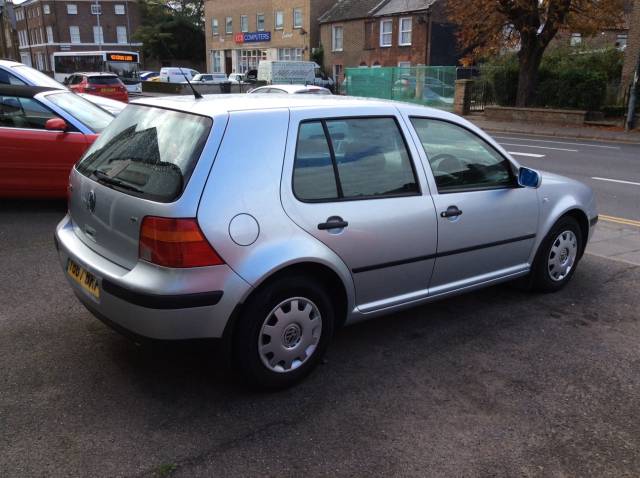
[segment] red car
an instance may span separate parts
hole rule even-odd
[[[72,167],[114,117],[105,110],[69,91],[43,87],[0,85],[0,198],[65,198],[67,193],[68,179]]]
[[[104,97],[120,101],[127,103],[129,101],[127,89],[123,82],[119,79],[117,75],[109,73],[74,73],[66,79],[65,84],[73,91],[79,93],[85,93]]]

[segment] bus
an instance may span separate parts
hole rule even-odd
[[[139,54],[135,52],[121,51],[106,51],[88,51],[56,52],[53,54],[54,58],[54,78],[58,81],[64,84],[65,79],[72,74],[78,72],[107,72],[116,74],[125,85],[129,93],[141,93],[141,88]]]

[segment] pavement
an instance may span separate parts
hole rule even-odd
[[[336,335],[324,363],[301,385],[280,393],[258,394],[245,390],[222,372],[209,342],[137,346],[104,326],[77,302],[65,280],[52,243],[52,229],[65,212],[64,202],[4,201],[0,210],[0,477],[156,477],[297,476],[640,477],[640,294],[640,267],[586,253],[571,283],[558,294],[528,294],[506,284],[341,329]]]
[[[621,142],[625,143],[640,144],[640,126],[629,132],[625,132],[623,127],[587,126],[575,126],[514,121],[508,122],[487,120],[483,113],[472,113],[471,115],[464,117],[486,131],[493,133],[514,133],[555,137]]]

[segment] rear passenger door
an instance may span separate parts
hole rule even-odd
[[[322,109],[313,112],[292,110],[282,185],[282,199],[286,212],[298,225],[335,252],[351,270],[356,290],[356,302],[363,313],[427,296],[437,238],[435,209],[430,196],[423,169],[418,166],[417,151],[406,139],[407,132],[396,117],[394,108],[375,107],[364,116],[336,116],[336,112]]]

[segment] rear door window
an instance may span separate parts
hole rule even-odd
[[[118,78],[114,76],[113,77],[105,76],[97,76],[95,77],[89,77],[88,80],[90,84],[95,85],[119,85],[120,82]]]
[[[36,100],[32,98],[24,98],[9,96],[0,96],[0,126],[5,127],[33,129],[37,129],[44,130],[46,121],[56,116],[53,113],[42,105]]]
[[[136,196],[160,202],[172,202],[182,194],[204,147],[213,122],[211,118],[188,113],[140,105],[129,105],[109,126],[85,154],[77,167],[78,172],[112,188]]]
[[[364,199],[413,195],[420,193],[415,171],[404,138],[394,117],[376,117],[374,118],[356,118],[334,119],[305,122],[300,125],[294,165],[293,187],[295,196],[302,201],[322,201]]]

